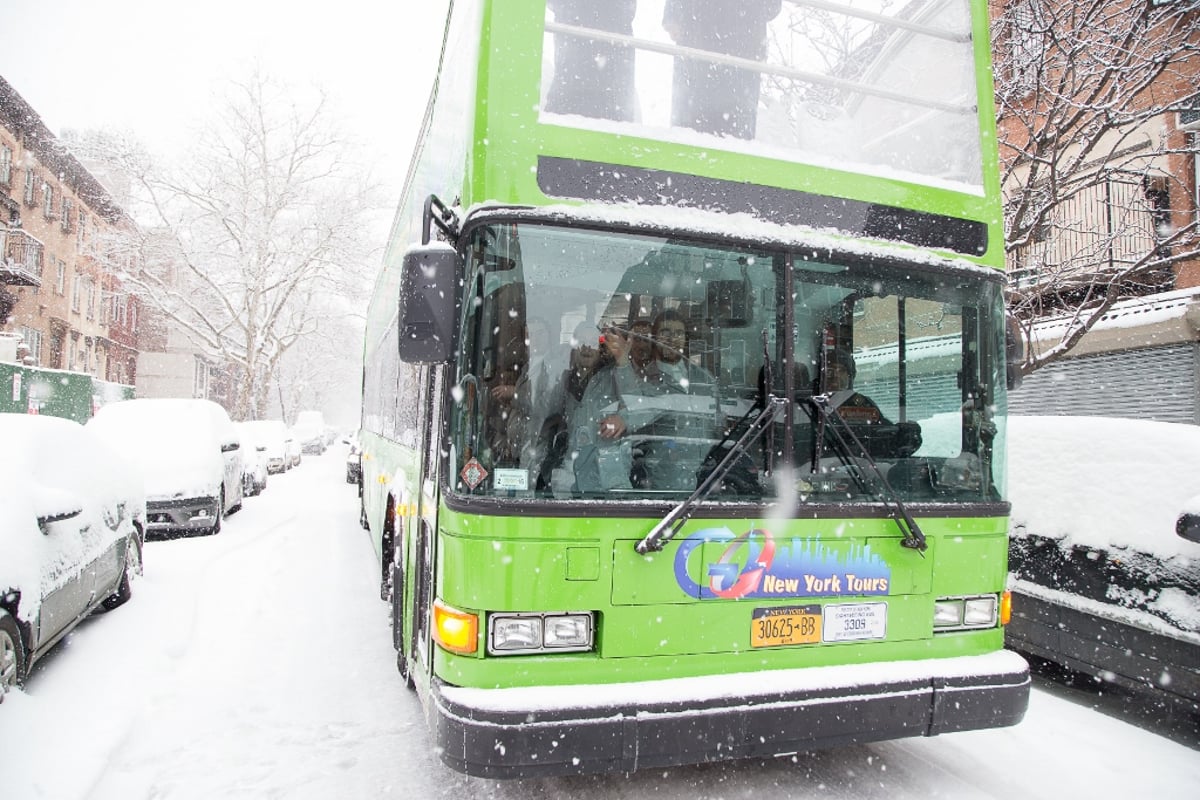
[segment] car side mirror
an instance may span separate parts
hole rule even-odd
[[[82,513],[83,507],[78,497],[72,493],[55,487],[41,486],[33,489],[35,507],[51,509],[37,514],[37,522],[43,533],[49,533],[47,526],[53,523],[71,519],[78,516]]]
[[[1178,517],[1176,524],[1176,529],[1177,535],[1190,541],[1200,543],[1200,514],[1185,512]]]
[[[46,525],[76,517],[83,512],[81,507],[73,507],[37,516],[37,523],[44,529]]]
[[[451,360],[454,350],[454,332],[458,316],[458,254],[444,242],[411,247],[403,256],[401,289],[399,300],[399,353],[401,360],[411,363],[446,363]]]

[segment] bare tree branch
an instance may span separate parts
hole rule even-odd
[[[1051,314],[1068,316],[1060,339],[1039,352],[1027,347],[1026,374],[1066,355],[1119,299],[1173,287],[1175,264],[1200,258],[1200,241],[1194,220],[1172,211],[1187,205],[1188,188],[1171,165],[1190,150],[1180,133],[1171,138],[1175,111],[1200,106],[1200,15],[1194,2],[1154,4],[1145,0],[992,0],[992,32],[1005,211],[1006,251],[1010,276],[1009,306],[1028,334],[1037,320]]]

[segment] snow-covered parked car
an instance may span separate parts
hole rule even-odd
[[[320,455],[326,451],[326,445],[323,427],[307,423],[297,423],[291,430],[292,435],[298,443],[303,454]]]
[[[146,510],[141,478],[130,463],[78,423],[57,417],[4,413],[0,415],[0,435],[4,456],[0,461],[0,701],[7,690],[21,683],[32,665],[96,608],[113,609],[131,598],[131,577],[142,572],[142,551]]]
[[[272,473],[281,473],[291,468],[292,460],[288,443],[290,433],[285,423],[279,420],[254,420],[235,423],[237,428],[258,447],[265,447],[268,471]]]
[[[237,424],[243,460],[243,495],[248,496],[255,496],[260,494],[266,489],[269,471],[268,466],[267,446],[263,444],[258,444]]]
[[[110,403],[100,408],[86,426],[110,444],[126,452],[141,470],[147,499],[147,535],[197,532],[218,533],[225,515],[240,509],[243,501],[243,462],[238,434],[224,409],[212,401],[200,399],[179,399],[143,398]]]
[[[1185,511],[1200,517],[1200,501],[1193,499],[1200,487],[1200,426],[1140,420],[1076,417],[1013,417],[1008,420],[1008,479],[1013,533],[1009,566],[1013,580],[1013,616],[1005,636],[1010,647],[1132,690],[1146,692],[1200,711],[1200,544],[1183,536],[1191,531]]]
[[[359,490],[361,495],[362,466],[361,461],[361,448],[357,434],[348,437],[349,448],[346,461],[346,483],[359,484]]]

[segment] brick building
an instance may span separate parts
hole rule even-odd
[[[90,374],[99,379],[124,384],[135,383],[139,348],[138,335],[142,310],[139,300],[123,287],[116,270],[135,268],[132,253],[121,254],[115,243],[128,240],[137,226],[100,183],[53,135],[35,111],[4,78],[0,78],[0,291],[11,298],[12,308],[7,319],[0,319],[0,330],[23,336],[34,365]]]
[[[1167,236],[1198,221],[1197,151],[1200,134],[1200,49],[1200,5],[1182,0],[1120,0],[1105,4],[1084,4],[1069,0],[990,0],[1002,165],[1007,176],[1005,196],[1019,198],[1024,187],[1056,195],[1060,200],[1051,216],[1030,229],[1020,230],[1007,210],[1010,239],[1025,241],[1008,254],[1008,272],[1017,286],[1067,280],[1066,275],[1115,272],[1156,250]],[[1200,286],[1200,259],[1190,258],[1172,264],[1157,277],[1141,281],[1140,293]],[[1200,239],[1194,234],[1164,250],[1182,253],[1195,248]],[[1168,67],[1151,80],[1149,64],[1166,58]]]
[[[1005,197],[1039,202],[1039,193],[1057,194],[1060,201],[1041,223],[1014,227],[1012,203],[1005,212],[1011,247],[1007,263],[1015,311],[1031,320],[1029,346],[1036,355],[1058,346],[1081,301],[1094,303],[1106,294],[1106,281],[1148,257],[1174,259],[1131,280],[1112,281],[1121,298],[1065,356],[1034,371],[1009,398],[1012,413],[1132,417],[1200,425],[1200,259],[1189,254],[1199,248],[1200,188],[1197,167],[1200,145],[1200,5],[1188,0],[1119,0],[1103,4],[1076,3],[1071,0],[990,0]],[[1103,68],[1127,58],[1133,63],[1124,75]],[[1097,76],[1111,77],[1105,86]]]

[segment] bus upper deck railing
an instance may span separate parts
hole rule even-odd
[[[956,104],[894,92],[859,82],[841,79],[791,67],[781,66],[696,48],[676,45],[598,29],[547,21],[544,28],[548,32],[607,42],[642,50],[729,66],[849,91],[893,101],[906,105],[924,107],[932,110],[974,116],[979,110],[974,103]],[[964,41],[960,38],[942,37],[954,41]]]

